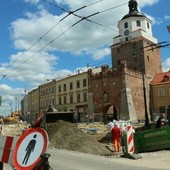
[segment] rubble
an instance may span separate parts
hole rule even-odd
[[[63,149],[81,152],[99,155],[112,155],[112,151],[110,150],[104,145],[98,142],[94,136],[83,132],[80,127],[78,128],[79,125],[68,122],[62,121],[60,120],[56,122],[57,123],[47,125],[47,131],[49,135],[50,143],[51,146],[58,149]]]
[[[48,134],[50,143],[50,147],[59,149],[63,149],[80,152],[88,153],[98,155],[109,155],[107,156],[113,155],[113,151],[109,145],[109,141],[112,147],[112,143],[111,138],[107,138],[111,141],[102,140],[102,142],[99,142],[102,138],[108,134],[107,129],[105,124],[100,122],[96,123],[72,123],[60,120],[58,120],[58,121],[54,123],[50,123],[46,124],[46,130]],[[10,136],[14,137],[17,136],[17,137],[21,136],[24,132],[30,125],[25,122],[16,122],[12,124],[6,124],[2,125],[2,129],[1,134],[3,136]]]
[[[18,123],[8,124],[1,125],[1,135],[4,136],[10,136],[14,137],[17,136],[21,136],[24,132],[30,125],[25,122],[16,122]]]

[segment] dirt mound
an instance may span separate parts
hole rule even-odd
[[[81,152],[94,154],[99,155],[111,155],[112,153],[112,152],[99,142],[91,136],[85,133],[76,126],[76,124],[59,120],[56,123],[47,125],[47,131],[49,135],[50,145],[54,147],[59,149],[63,149]]]
[[[12,124],[12,122],[8,124],[1,125],[1,130],[2,128],[1,135],[4,136],[11,136],[13,137],[18,136],[18,137],[22,135],[24,132],[30,125],[25,122],[16,122]]]

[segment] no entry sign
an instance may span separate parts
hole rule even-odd
[[[44,129],[40,128],[32,128],[27,131],[21,136],[17,142],[16,147],[14,151],[13,158],[13,163],[14,167],[18,170],[30,170],[34,168],[40,160],[41,159],[40,156],[41,155],[45,153],[48,146],[48,137],[47,133]]]

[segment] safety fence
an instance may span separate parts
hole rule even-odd
[[[3,162],[8,164],[12,164],[12,158],[14,150],[15,147],[18,140],[18,138],[16,137],[4,136],[0,136],[0,162]]]
[[[135,152],[138,153],[153,151],[163,150],[166,149],[170,149],[170,126],[165,126],[167,127],[153,129],[149,130],[147,130],[135,133],[134,136],[134,140]]]

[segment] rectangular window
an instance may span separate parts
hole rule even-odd
[[[73,84],[74,83],[70,82],[70,90],[74,89],[73,88]]]
[[[80,88],[80,81],[78,79],[77,84],[77,88]]]
[[[83,93],[83,101],[87,101],[87,93]]]
[[[67,96],[64,96],[64,104],[67,104]]]
[[[80,94],[77,94],[77,102],[80,102]]]
[[[46,96],[48,93],[48,88],[46,88]]]
[[[52,104],[54,107],[54,99],[52,99]]]
[[[63,87],[63,91],[66,91],[66,84],[64,84]]]
[[[52,85],[52,93],[54,93],[54,87]]]
[[[60,96],[59,98],[58,102],[59,100],[59,105],[63,104],[62,103],[62,98]]]
[[[58,91],[61,92],[61,85],[58,86]]]
[[[73,103],[73,95],[70,95],[70,103]]]
[[[87,86],[87,82],[86,79],[83,79],[83,87],[86,87]]]
[[[158,92],[158,96],[160,97],[164,96],[164,89],[159,89]]]

